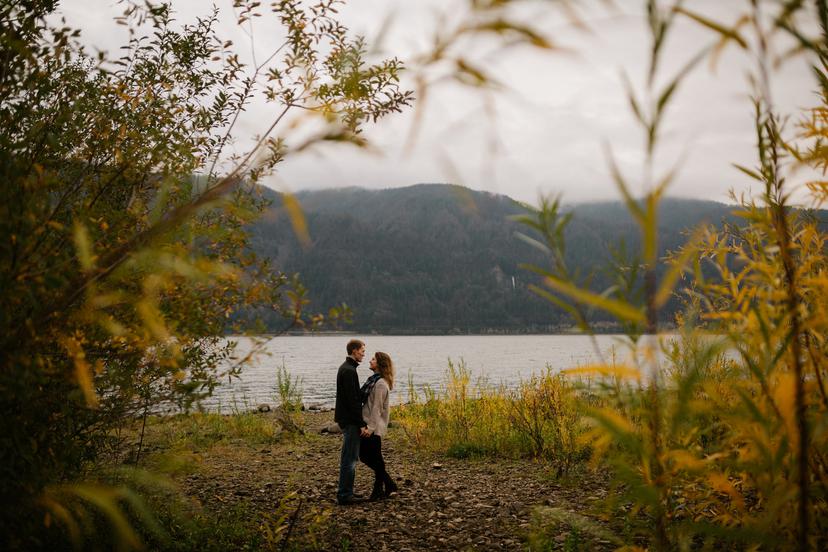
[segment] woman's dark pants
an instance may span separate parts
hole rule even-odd
[[[360,446],[359,455],[359,459],[375,472],[374,492],[371,494],[375,495],[382,490],[382,485],[386,485],[386,492],[397,487],[386,471],[384,459],[382,453],[382,438],[374,434],[369,437],[363,438]]]

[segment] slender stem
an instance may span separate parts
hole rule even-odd
[[[213,176],[215,168],[222,152],[231,134],[247,100],[248,100],[254,84],[254,80],[252,78],[246,85],[244,90],[239,99],[239,103],[232,120],[228,128],[217,147],[208,174],[208,181]]]
[[[299,502],[295,510],[291,516],[289,524],[284,537],[280,545],[280,551],[286,550],[293,530],[295,526],[298,519],[299,513],[303,505],[303,498],[299,497]]]
[[[664,471],[662,463],[662,438],[660,392],[660,372],[657,354],[658,348],[658,308],[656,304],[657,282],[656,267],[658,247],[656,242],[651,244],[645,244],[644,275],[644,288],[646,319],[647,360],[650,366],[650,380],[648,386],[650,402],[649,423],[652,452],[651,465],[652,483],[657,493],[657,501],[654,512],[655,522],[655,549],[660,550],[668,550],[670,545],[667,533],[667,524],[665,508],[667,493],[663,479]],[[646,88],[650,110],[649,122],[645,139],[646,153],[643,169],[642,184],[645,198],[656,192],[653,188],[653,177],[655,150],[657,135],[655,131],[660,115],[653,99],[655,95],[655,77],[664,37],[671,21],[661,15],[657,2],[653,0],[651,7],[656,24],[651,26],[653,45]],[[652,226],[655,242],[657,223],[654,211],[652,221],[648,216],[643,224]],[[646,240],[646,228],[642,227],[642,241]],[[652,248],[651,254],[646,253],[647,248]]]
[[[254,61],[255,68],[253,74],[245,87],[244,91],[240,97],[238,106],[235,112],[232,120],[227,130],[223,136],[218,146],[209,171],[208,172],[208,182],[214,173],[215,168],[226,143],[230,136],[243,109],[245,103],[249,98],[252,93],[253,87],[261,69],[267,66],[270,62],[285,46],[289,44],[289,41],[285,41],[282,45],[277,48],[262,64],[256,66]]]
[[[809,430],[807,420],[807,407],[805,400],[803,368],[801,354],[801,322],[799,314],[799,299],[797,276],[791,249],[791,239],[783,202],[775,205],[774,216],[778,232],[778,243],[784,268],[787,296],[786,300],[791,319],[793,337],[791,341],[791,357],[792,370],[796,378],[795,395],[796,421],[798,434],[798,482],[800,491],[798,503],[799,513],[799,521],[797,535],[797,548],[802,551],[808,550],[809,513],[808,509],[809,497],[809,468],[808,464]]]
[[[135,463],[137,467],[139,461],[143,443],[145,432],[146,422],[148,413],[149,399],[148,394],[145,399],[144,410],[143,408],[142,424],[139,442],[138,448],[136,454]]]
[[[822,375],[822,370],[820,365],[819,356],[814,350],[813,341],[811,338],[811,333],[808,331],[804,332],[805,347],[808,352],[818,384],[818,386],[824,407],[828,410],[828,397]]]
[[[790,318],[792,336],[791,341],[791,370],[795,377],[795,401],[797,436],[797,470],[799,492],[798,501],[798,519],[796,539],[797,549],[803,552],[808,551],[809,515],[809,467],[808,463],[809,435],[805,397],[801,343],[802,323],[799,312],[800,301],[796,269],[792,253],[791,234],[787,217],[786,197],[783,190],[783,180],[779,176],[779,159],[778,148],[780,137],[777,121],[773,108],[768,65],[768,47],[766,33],[762,25],[762,16],[759,0],[753,0],[753,24],[756,31],[758,42],[757,62],[759,74],[759,90],[766,112],[758,116],[764,116],[770,154],[770,158],[766,162],[766,201],[771,212],[784,273],[786,297],[785,301]]]

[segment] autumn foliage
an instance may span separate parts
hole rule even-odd
[[[4,3],[0,10],[0,242],[0,409],[2,413],[0,464],[1,539],[3,548],[45,548],[68,534],[79,547],[87,535],[98,533],[98,545],[140,546],[136,527],[151,527],[151,515],[129,488],[100,481],[95,467],[104,457],[122,458],[125,453],[122,430],[136,419],[163,408],[190,408],[244,365],[228,363],[234,343],[223,338],[224,332],[256,329],[256,312],[283,315],[285,328],[317,325],[342,313],[308,316],[302,284],[249,252],[245,227],[266,204],[255,192],[255,182],[291,152],[326,140],[360,144],[361,125],[403,108],[411,95],[397,85],[400,63],[392,57],[373,65],[364,61],[365,46],[334,19],[335,3],[280,2],[273,15],[284,27],[284,44],[264,63],[251,67],[241,62],[232,45],[217,38],[215,11],[189,24],[179,24],[170,5],[126,2],[119,22],[131,31],[118,59],[91,56],[79,45],[77,32],[53,23],[54,1]],[[246,153],[233,149],[236,120],[254,98],[271,103],[272,119]],[[325,122],[290,150],[280,126],[287,114],[300,110]],[[240,24],[259,15],[260,2],[234,2]],[[290,213],[299,236],[306,230],[295,201]]]

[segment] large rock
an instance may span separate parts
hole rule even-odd
[[[340,426],[336,422],[332,422],[320,428],[319,432],[321,433],[338,434],[342,432]]]

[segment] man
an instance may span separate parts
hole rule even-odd
[[[353,339],[346,345],[347,357],[344,363],[339,367],[337,375],[337,385],[334,421],[342,428],[343,440],[341,454],[339,482],[337,494],[337,504],[342,505],[348,505],[362,502],[364,498],[354,494],[354,488],[355,470],[359,455],[360,437],[368,434],[366,424],[363,420],[359,381],[356,368],[365,356],[365,345],[362,341]]]

